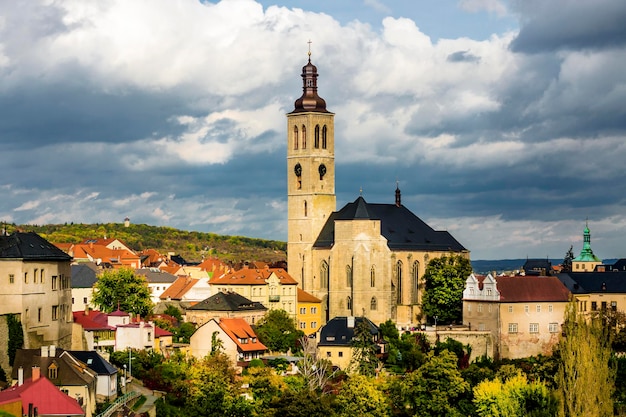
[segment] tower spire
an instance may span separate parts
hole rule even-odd
[[[295,107],[292,113],[307,112],[319,112],[330,113],[326,109],[326,101],[318,95],[317,88],[317,77],[318,79],[317,67],[311,63],[311,39],[308,42],[308,63],[302,68],[303,92],[301,97],[295,101]]]

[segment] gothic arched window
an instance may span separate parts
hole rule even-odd
[[[402,284],[403,275],[402,270],[403,272],[403,266],[402,261],[397,261],[396,266],[397,289],[397,304],[402,304],[403,301],[402,296],[403,287]]]
[[[307,140],[306,133],[306,128],[303,124],[302,129],[302,149],[306,149],[306,144]]]
[[[350,310],[352,310],[352,299],[349,295],[346,300],[347,309]]]
[[[376,297],[372,297],[370,303],[370,310],[374,311],[377,310],[377,301]]]
[[[375,267],[373,266],[372,265],[370,272],[370,285],[371,287],[375,287],[376,283],[375,271]]]
[[[314,139],[314,148],[318,149],[319,148],[320,140],[319,142],[320,136],[320,129],[319,125],[317,125],[315,126]]]
[[[296,126],[294,126],[293,147],[294,150],[298,150],[299,146],[299,136],[298,127]]]
[[[353,283],[352,271],[352,267],[349,265],[347,265],[346,268],[346,285],[349,287],[351,287]]]
[[[411,304],[417,304],[420,302],[419,291],[420,290],[419,285],[419,262],[414,260],[411,270]]]
[[[327,128],[325,124],[322,129],[322,149],[326,149],[327,147]]]
[[[320,269],[320,277],[321,281],[320,283],[321,288],[328,288],[329,280],[329,266],[327,262],[326,261],[322,261]]]

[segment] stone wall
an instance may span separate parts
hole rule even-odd
[[[430,330],[423,332],[431,344],[434,345],[438,337],[440,342],[444,342],[449,338],[453,339],[465,345],[470,345],[472,350],[470,357],[470,363],[485,355],[492,360],[494,357],[494,341],[490,332],[486,331],[451,330],[439,330],[435,332],[434,330]]]

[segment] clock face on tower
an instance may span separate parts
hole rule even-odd
[[[300,164],[298,163],[297,163],[294,168],[294,172],[296,176],[300,177],[302,173],[302,168]]]
[[[320,175],[320,179],[326,174],[327,170],[326,166],[324,164],[320,164],[318,171]]]

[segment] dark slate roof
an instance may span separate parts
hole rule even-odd
[[[557,276],[562,283],[574,294],[603,293],[626,293],[626,271],[609,271],[607,272],[571,272],[558,274]]]
[[[234,292],[220,292],[188,308],[188,310],[224,311],[250,311],[267,310],[267,308],[258,302],[254,302]]]
[[[71,261],[73,258],[34,232],[16,232],[6,236],[0,236],[0,258],[31,260]]]
[[[78,264],[76,265],[71,265],[71,282],[72,288],[92,288],[97,281],[97,271],[92,268],[86,264]]]
[[[374,336],[379,335],[379,328],[368,319],[364,317],[353,317],[355,321],[354,327],[348,327],[348,317],[342,316],[332,319],[320,329],[320,339],[319,346],[347,346],[351,345],[355,329],[364,319],[370,328],[370,333]]]
[[[74,357],[85,364],[99,375],[113,375],[118,372],[117,368],[116,368],[95,351],[67,351]]]
[[[49,376],[48,369],[53,363],[58,367],[57,379],[50,379],[55,385],[76,386],[82,386],[93,383],[95,379],[95,374],[83,371],[75,366],[71,358],[67,356],[69,353],[64,355],[64,349],[57,348],[55,357],[41,357],[41,349],[17,349],[11,376],[13,380],[17,380],[19,367],[22,367],[24,371],[24,379],[31,378],[32,366],[39,366],[43,376]]]
[[[607,270],[613,270],[622,271],[626,271],[626,259],[622,258],[622,259],[617,260],[612,266],[611,268],[607,268]]]
[[[447,231],[436,231],[402,205],[388,204],[368,204],[361,195],[354,202],[346,204],[342,209],[331,214],[314,245],[319,248],[331,247],[334,243],[335,222],[346,220],[381,220],[381,234],[387,239],[389,248],[393,250],[417,250],[462,252],[467,250]]]
[[[143,268],[134,270],[136,273],[145,277],[148,283],[173,283],[178,277],[174,275],[167,272],[162,271],[157,268]]]

